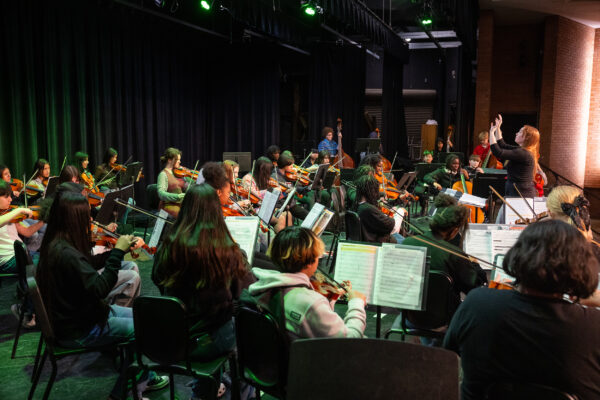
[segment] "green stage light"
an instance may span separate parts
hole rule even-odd
[[[210,11],[212,4],[208,2],[210,1],[205,0],[201,0],[200,3],[201,8],[202,8],[207,11]]]
[[[421,20],[421,24],[424,25],[431,25],[433,21],[432,20],[431,18],[425,18]]]
[[[313,16],[317,13],[316,12],[315,8],[309,5],[307,5],[304,9],[305,14],[312,16]]]
[[[316,0],[304,0],[302,1],[301,2],[301,9],[303,13],[311,17],[316,15],[317,14],[322,14],[323,10],[320,6]]]

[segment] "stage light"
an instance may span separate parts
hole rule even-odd
[[[433,21],[432,20],[431,18],[426,17],[421,19],[421,24],[425,26],[427,26],[431,25]]]
[[[201,0],[200,3],[201,8],[207,11],[210,11],[214,2],[214,0]]]
[[[307,15],[312,17],[318,13],[318,14],[322,14],[323,10],[315,0],[302,0],[301,3],[301,10]]]

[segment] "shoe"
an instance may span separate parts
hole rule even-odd
[[[169,377],[165,375],[161,376],[160,375],[156,375],[151,381],[149,381],[144,392],[145,393],[147,392],[159,390],[169,385]]]
[[[26,314],[24,317],[22,322],[22,326],[25,328],[30,329],[35,327],[36,325],[35,318],[35,314],[34,314],[29,318]],[[21,308],[21,304],[14,304],[11,306],[11,310],[17,321],[20,319]]]

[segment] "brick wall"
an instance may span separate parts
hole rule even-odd
[[[562,175],[582,186],[584,185],[587,151],[586,151],[588,131],[592,70],[594,51],[595,29],[562,17],[553,16],[547,19],[546,24],[540,110],[540,122],[542,162]]]
[[[600,95],[600,29],[596,29],[595,34],[593,64],[589,113],[586,166],[585,187],[600,188]]]
[[[479,25],[479,34],[477,54],[477,66],[476,89],[475,106],[474,129],[474,144],[479,144],[477,136],[480,131],[489,129],[489,121],[492,83],[492,62],[494,39],[494,27],[493,12],[488,10],[483,10],[480,12]]]

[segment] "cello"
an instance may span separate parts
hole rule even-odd
[[[461,179],[453,184],[452,189],[460,192],[468,194],[472,194],[472,182],[466,181],[464,175],[461,170],[460,177]],[[485,213],[477,211],[477,207],[468,205],[462,205],[468,208],[470,212],[469,222],[474,223],[483,223],[485,218]]]

